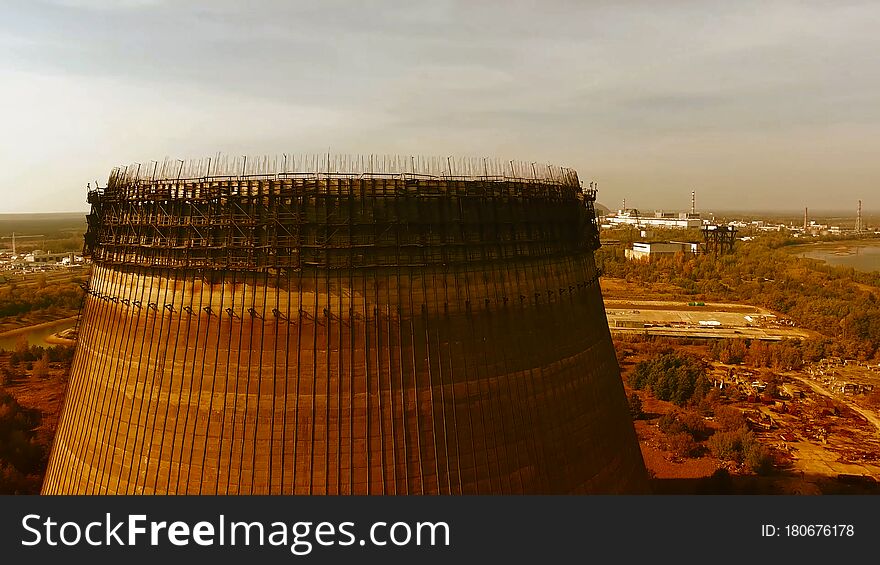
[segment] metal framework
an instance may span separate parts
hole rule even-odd
[[[736,238],[737,229],[732,226],[707,225],[702,228],[704,239],[703,249],[704,253],[712,253],[716,255],[722,255],[726,253],[732,253]]]
[[[595,189],[581,189],[575,171],[548,166],[530,179],[491,174],[488,162],[483,176],[429,175],[430,167],[418,172],[258,173],[245,176],[216,175],[183,179],[146,179],[129,171],[147,170],[141,166],[113,170],[106,189],[91,191],[87,199],[91,204],[84,250],[97,264],[233,270],[324,268],[328,269],[465,263],[498,259],[559,256],[593,250],[600,245],[594,211]],[[524,169],[511,163],[511,173]],[[468,171],[475,164],[458,165]],[[187,172],[199,168],[190,162]]]

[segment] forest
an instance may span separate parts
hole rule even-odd
[[[80,285],[84,279],[76,279],[51,284],[47,283],[45,275],[40,275],[35,284],[24,284],[8,283],[0,286],[0,318],[19,316],[34,312],[42,312],[53,313],[60,317],[78,311],[83,301],[84,293]]]

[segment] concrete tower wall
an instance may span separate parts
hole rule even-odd
[[[104,191],[93,194],[87,248],[96,263],[85,305],[69,388],[44,487],[44,493],[438,494],[639,492],[645,488],[645,472],[619,376],[592,255],[597,243],[590,191],[582,191],[573,171],[557,171],[553,179],[314,175],[150,181],[114,173]]]

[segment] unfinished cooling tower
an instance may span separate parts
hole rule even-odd
[[[481,160],[393,158],[284,158],[279,159],[178,161],[114,169],[105,188],[90,192],[86,249],[94,264],[81,319],[77,352],[43,490],[46,494],[165,493],[216,494],[421,494],[614,493],[643,491],[646,476],[612,346],[593,257],[599,239],[593,211],[595,191],[581,187],[575,170]]]

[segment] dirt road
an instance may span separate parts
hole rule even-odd
[[[845,399],[835,396],[824,388],[809,379],[788,373],[788,376],[810,387],[815,392],[827,397],[841,402],[845,404],[850,408],[864,417],[880,431],[880,419],[874,411],[864,409]]]

